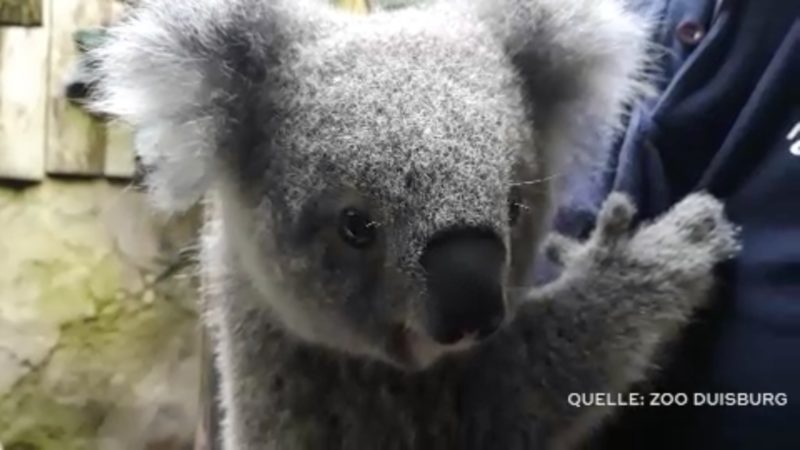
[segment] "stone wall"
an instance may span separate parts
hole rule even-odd
[[[128,187],[102,180],[48,181],[39,185],[18,187],[0,186],[0,446],[7,450],[129,450],[190,448],[196,423],[199,375],[195,280],[192,276],[192,250],[198,222],[197,213],[171,218],[153,217],[141,194]]]

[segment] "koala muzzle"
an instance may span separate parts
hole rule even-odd
[[[505,313],[502,278],[505,261],[505,250],[501,240],[495,234],[477,229],[460,229],[435,236],[427,246],[420,261],[426,273],[427,288],[430,295],[425,307],[428,331],[433,339],[441,344],[453,344],[466,337],[482,339],[492,334],[501,325]]]

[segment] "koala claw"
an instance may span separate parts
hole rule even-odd
[[[620,193],[612,193],[604,203],[597,219],[597,225],[589,240],[596,245],[592,246],[602,248],[611,246],[628,236],[636,210],[629,198],[625,195]],[[544,255],[551,261],[560,267],[564,267],[579,258],[580,252],[589,249],[584,243],[556,232],[552,232],[547,238],[543,244]]]
[[[558,266],[567,266],[582,245],[577,240],[558,233],[554,232],[548,236],[543,245],[544,253],[547,258]]]
[[[597,226],[593,233],[592,239],[601,244],[611,244],[626,236],[630,230],[634,215],[636,214],[636,210],[633,204],[626,194],[615,192],[610,194],[604,203],[598,216],[598,221]]]

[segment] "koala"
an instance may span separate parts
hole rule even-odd
[[[595,230],[584,243],[546,234],[559,190],[558,174],[577,162],[593,160],[589,136],[614,134],[628,105],[646,90],[646,25],[614,0],[437,0],[417,7],[356,17],[314,0],[145,0],[109,31],[108,40],[92,54],[98,68],[93,108],[134,126],[137,155],[147,169],[148,188],[155,207],[178,212],[203,199],[206,214],[200,259],[204,324],[211,330],[221,382],[224,450],[541,449],[573,447],[610,414],[609,408],[572,408],[566,401],[572,392],[622,392],[646,378],[657,353],[709,298],[715,264],[736,253],[736,228],[726,220],[719,202],[705,193],[692,194],[656,221],[633,227],[634,205],[622,194],[611,195],[600,210]],[[543,249],[564,267],[558,279],[537,287],[527,281],[538,250]]]

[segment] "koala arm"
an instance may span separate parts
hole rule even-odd
[[[578,408],[568,405],[567,398],[570,393],[624,393],[634,383],[644,379],[659,347],[687,323],[695,309],[707,303],[713,283],[713,269],[716,263],[733,256],[737,250],[736,229],[724,218],[721,203],[706,194],[692,194],[655,222],[630,230],[634,209],[628,199],[620,194],[612,194],[603,207],[595,231],[584,244],[559,236],[551,239],[547,247],[550,254],[563,263],[565,268],[559,279],[532,292],[521,306],[510,332],[489,348],[479,362],[492,375],[475,384],[493,392],[491,400],[483,396],[481,400],[497,406],[485,415],[470,440],[477,442],[473,448],[488,448],[502,444],[501,448],[532,448],[524,442],[534,439],[547,448],[569,448],[609,412],[610,408]],[[535,422],[539,427],[523,426]]]

